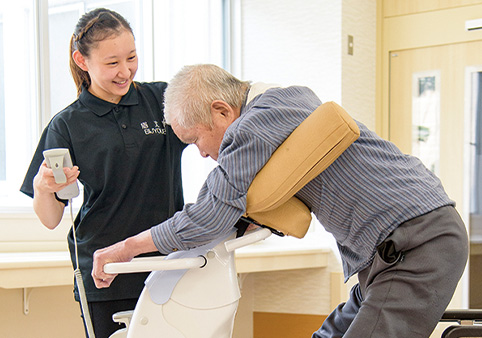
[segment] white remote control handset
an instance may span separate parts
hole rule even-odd
[[[47,166],[53,170],[55,182],[59,184],[64,183],[68,180],[67,179],[63,170],[64,167],[72,168],[73,166],[69,151],[67,148],[52,148],[54,149],[45,150],[43,153]],[[79,189],[77,181],[69,185],[56,193],[60,199],[70,199],[79,196]]]

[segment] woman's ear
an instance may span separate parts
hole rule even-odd
[[[77,65],[80,68],[85,71],[88,71],[88,67],[87,67],[85,59],[83,55],[77,50],[73,52],[72,57],[74,61]]]

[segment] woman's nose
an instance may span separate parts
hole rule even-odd
[[[131,70],[129,66],[126,64],[121,64],[119,70],[119,77],[125,78],[129,78],[131,74]]]

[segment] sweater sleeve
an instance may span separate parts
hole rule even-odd
[[[273,145],[269,144],[252,134],[237,130],[237,123],[229,127],[224,137],[220,150],[218,161],[218,166],[211,171],[199,193],[196,203],[186,205],[182,211],[178,212],[171,218],[151,229],[151,234],[158,250],[163,253],[167,253],[178,250],[185,250],[205,244],[230,232],[239,218],[246,212],[246,196],[248,188],[256,174],[268,160],[274,150]]]

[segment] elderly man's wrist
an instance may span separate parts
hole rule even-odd
[[[127,238],[124,242],[124,247],[126,252],[129,256],[134,257],[144,253],[153,252],[157,250],[154,244],[149,230],[147,230],[135,236]]]

